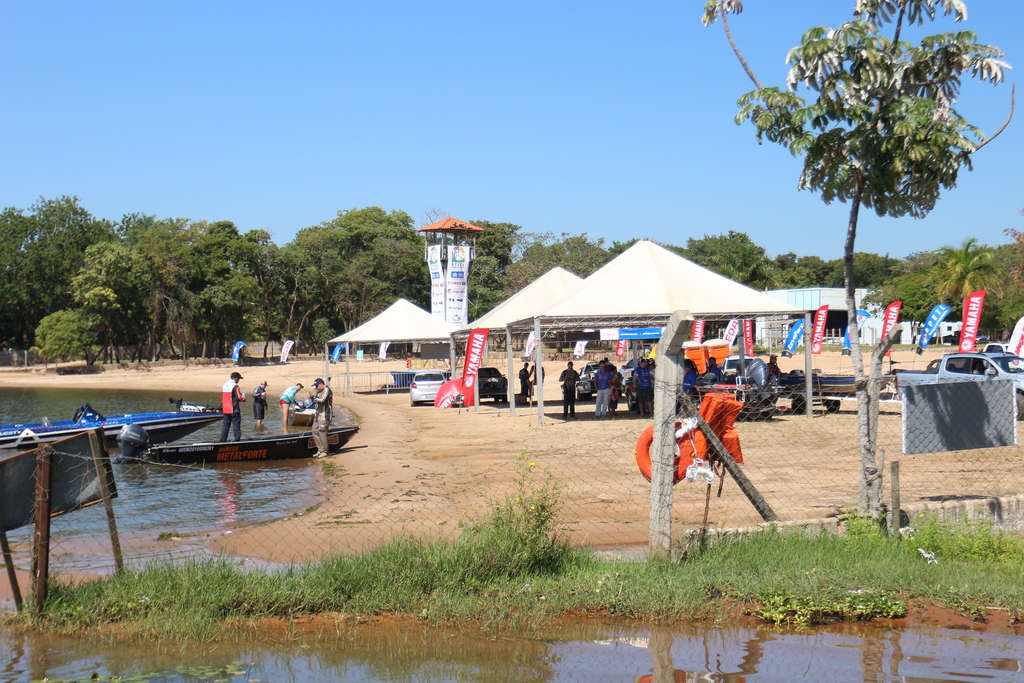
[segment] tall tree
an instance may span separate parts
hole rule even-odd
[[[973,291],[990,288],[1001,280],[1002,273],[993,260],[992,250],[980,244],[976,238],[966,237],[959,247],[945,246],[939,250],[936,275],[937,285],[937,294],[941,302],[946,303],[956,308]]]
[[[851,331],[853,367],[858,378],[858,407],[862,469],[860,507],[875,513],[880,509],[881,484],[875,446],[877,408],[870,399],[879,389],[866,381],[856,324],[854,252],[860,207],[872,208],[881,216],[925,216],[934,206],[942,190],[954,187],[960,168],[971,166],[971,154],[986,143],[979,131],[954,109],[964,75],[999,84],[1003,79],[1002,51],[977,42],[973,32],[963,31],[927,36],[916,46],[900,38],[905,24],[921,24],[935,18],[937,9],[961,22],[967,18],[966,5],[960,0],[854,0],[854,18],[836,28],[811,27],[788,55],[787,89],[761,86],[740,98],[737,123],[753,122],[758,142],[766,139],[787,146],[792,154],[805,157],[799,187],[819,192],[826,203],[837,200],[851,204],[844,248],[844,276]],[[743,7],[733,0],[712,0],[705,5],[704,22],[710,24]],[[818,96],[809,103],[795,91],[800,85]],[[881,33],[891,27],[891,36]]]

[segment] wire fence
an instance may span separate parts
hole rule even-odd
[[[651,486],[639,471],[634,457],[638,436],[652,421],[624,407],[607,417],[594,417],[594,401],[576,403],[576,420],[564,420],[562,401],[548,402],[541,427],[535,410],[520,406],[513,418],[506,404],[489,403],[478,410],[411,407],[404,393],[390,389],[339,400],[363,425],[351,448],[325,460],[185,466],[138,463],[113,466],[118,493],[113,506],[126,566],[136,568],[151,562],[226,554],[258,567],[310,562],[335,554],[367,551],[398,537],[456,539],[467,520],[477,519],[509,496],[546,484],[558,486],[563,534],[576,546],[642,555],[648,541]],[[899,462],[899,500],[909,525],[919,514],[945,507],[951,514],[990,519],[1013,531],[1024,532],[1024,450],[1017,441],[1016,412],[1001,414],[1013,392],[980,400],[974,391],[931,412],[933,423],[911,421],[908,400],[878,403],[876,466],[886,506],[892,499],[891,463]],[[858,504],[863,472],[856,401],[844,395],[813,401],[811,418],[792,410],[793,398],[781,395],[774,411],[749,417],[741,414],[736,424],[744,474],[782,524],[829,523]],[[673,537],[678,542],[705,525],[712,532],[754,527],[766,521],[729,474],[717,468],[713,481],[679,481],[672,502]],[[114,562],[102,504],[52,518],[51,570],[74,576],[113,573]],[[26,572],[31,565],[32,527],[9,531],[15,567]],[[1003,445],[987,448],[955,439],[993,428]]]

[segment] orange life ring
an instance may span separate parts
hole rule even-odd
[[[654,425],[650,425],[642,431],[637,442],[634,454],[636,464],[640,472],[649,482],[652,478],[653,467],[650,455],[650,451],[653,440]],[[673,484],[677,484],[685,478],[687,468],[692,460],[691,456],[684,465],[683,450],[682,445],[674,460]],[[681,443],[689,446],[689,440],[684,438]],[[674,427],[678,430],[681,425],[678,421]]]

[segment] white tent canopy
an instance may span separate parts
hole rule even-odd
[[[804,311],[723,276],[684,258],[650,241],[641,240],[577,285],[557,302],[530,316],[525,316],[513,326],[520,329],[533,325],[532,317],[539,317],[543,326],[575,327],[596,326],[663,325],[674,311],[685,310],[697,318],[777,315],[789,317]]]
[[[560,267],[555,267],[507,299],[462,331],[467,332],[471,329],[483,328],[492,329],[503,328],[511,322],[534,316],[564,298],[566,292],[575,290],[584,280],[580,277]]]
[[[346,342],[354,344],[388,341],[395,342],[449,342],[451,335],[458,327],[435,316],[404,299],[400,299],[366,323],[330,340],[330,344]]]

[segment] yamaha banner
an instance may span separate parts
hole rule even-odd
[[[982,314],[986,290],[980,290],[972,293],[965,300],[964,304],[960,342],[958,351],[962,353],[974,351]]]
[[[442,245],[437,245],[427,246],[427,259],[431,288],[430,292],[431,308],[431,314],[443,320],[446,320],[446,299],[445,295],[446,287],[445,275],[442,260]]]
[[[881,338],[884,339],[889,332],[898,321],[900,309],[902,305],[902,301],[894,301],[887,306],[884,313],[882,330],[881,331]],[[886,353],[886,357],[891,355],[891,349]]]
[[[850,327],[848,324],[844,337],[841,354],[845,356],[851,355],[852,351],[852,346],[850,336]],[[863,322],[870,318],[870,313],[865,310],[856,310],[856,321],[858,329],[858,336]]]
[[[812,355],[821,355],[823,343],[825,332],[825,327],[829,305],[823,305],[817,311],[814,317],[814,321],[812,330],[811,349]]]
[[[575,360],[581,360],[585,352],[586,347],[588,343],[588,340],[578,340],[575,345],[573,355]]]
[[[468,246],[460,245],[453,245],[448,247],[448,267],[446,279],[446,317],[447,321],[461,327],[468,324],[468,282],[470,263],[470,252]]]
[[[385,341],[380,343],[378,356],[380,361],[386,360],[389,347],[391,343],[390,341]]]
[[[477,381],[478,370],[481,365],[484,351],[487,343],[488,329],[484,328],[473,329],[467,340],[465,365],[461,379],[465,406],[469,407],[475,405],[475,393],[474,388]]]
[[[802,338],[804,333],[805,323],[805,319],[800,319],[793,323],[784,343],[782,353],[783,357],[792,357]]]
[[[233,348],[232,352],[231,357],[234,363],[238,363],[240,358],[241,350],[243,347],[247,346],[246,342],[242,341],[237,341]]]
[[[936,304],[928,315],[919,335],[917,346],[916,353],[920,354],[927,348],[942,322],[944,321],[951,311],[951,307],[945,304]],[[1019,328],[1024,321],[1024,317],[1020,322],[1017,323]]]
[[[755,354],[754,333],[753,322],[752,320],[743,320],[744,344],[744,354],[752,358]]]
[[[347,346],[347,343],[340,343],[335,346],[332,352],[330,359],[331,361],[336,362],[340,359],[341,353]]]
[[[526,344],[525,349],[525,355],[531,357],[536,347],[536,343],[537,343],[535,331],[530,331]]]
[[[705,320],[697,320],[693,322],[691,330],[691,340],[699,344],[699,343],[703,342],[703,338],[705,325]]]
[[[622,358],[625,356],[627,349],[627,340],[618,340],[616,347],[615,356],[618,358]]]

